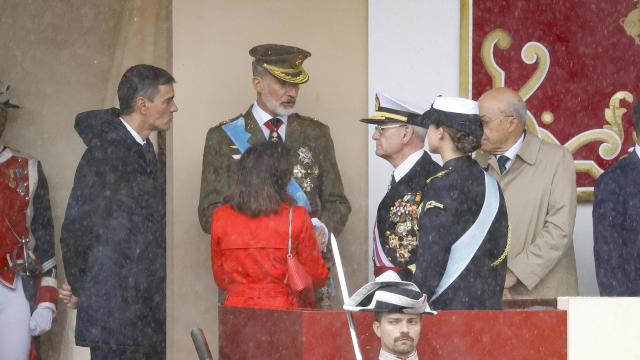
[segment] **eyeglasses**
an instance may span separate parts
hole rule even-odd
[[[378,133],[382,134],[384,129],[395,128],[404,126],[408,126],[405,124],[396,124],[392,125],[378,125],[374,126],[374,132],[378,132]]]

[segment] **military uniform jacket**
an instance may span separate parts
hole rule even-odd
[[[345,195],[334,151],[334,147],[328,126],[314,119],[294,113],[289,115],[286,130],[285,142],[294,153],[294,177],[307,196],[312,208],[311,215],[316,216],[336,235],[340,234],[345,225],[351,210],[350,204]],[[199,206],[199,221],[204,232],[210,233],[211,214],[214,209],[222,205],[230,192],[237,172],[237,161],[240,157],[240,152],[221,126],[238,118],[213,126],[207,133],[204,151]],[[251,106],[243,116],[245,123],[245,129],[251,135],[248,141],[251,145],[267,141],[262,130],[252,114]]]
[[[635,151],[610,168],[598,178],[595,188],[595,197],[593,207],[594,252],[597,281],[601,296],[640,296],[640,191],[640,159]]]
[[[376,236],[385,255],[374,253],[374,264],[385,266],[375,257],[384,256],[388,262],[402,270],[415,263],[415,256],[418,244],[417,233],[418,208],[423,197],[427,179],[434,175],[440,170],[440,166],[432,160],[428,153],[424,152],[423,154],[410,170],[397,182],[392,186],[380,202],[377,210],[376,227],[377,231]],[[399,274],[404,277],[403,270]],[[376,251],[374,244],[374,252]]]
[[[5,147],[0,152],[0,285],[15,289],[16,274],[10,266],[9,261],[24,260],[22,247],[18,247],[18,241],[16,235],[22,239],[29,239],[28,245],[40,266],[41,273],[30,276],[23,276],[22,280],[25,293],[33,310],[40,303],[49,303],[54,310],[57,302],[57,285],[54,278],[56,270],[53,222],[49,198],[48,184],[40,162],[28,155],[22,154],[11,148]]]
[[[443,166],[443,171],[429,180],[419,219],[420,237],[413,282],[431,299],[445,271],[452,246],[475,222],[483,206],[486,186],[483,170],[469,155],[448,160]],[[432,309],[449,310],[502,309],[502,296],[506,272],[505,249],[507,245],[508,231],[507,211],[504,198],[500,190],[500,202],[498,210],[488,231],[480,246],[465,269],[438,298],[429,302]]]

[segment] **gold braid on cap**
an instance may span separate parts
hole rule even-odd
[[[390,119],[394,119],[403,122],[407,122],[407,117],[405,116],[395,114],[388,112],[376,111],[368,118],[373,119],[379,120]]]
[[[309,76],[305,69],[300,66],[300,67],[293,69],[288,69],[277,67],[263,62],[262,66],[270,73],[274,76],[284,81],[297,84],[301,84],[307,82],[309,78]]]

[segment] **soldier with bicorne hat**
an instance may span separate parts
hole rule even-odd
[[[56,264],[54,257],[54,232],[48,186],[41,164],[38,160],[5,145],[0,140],[0,351],[3,359],[7,356],[13,359],[37,358],[37,337],[50,330],[56,312],[57,296],[57,283],[55,278]],[[9,86],[0,80],[0,138],[4,131],[9,115],[9,109],[20,108],[9,93]]]
[[[436,312],[431,310],[428,304],[427,296],[421,292],[415,284],[409,282],[401,281],[399,276],[394,271],[386,271],[372,282],[365,285],[353,294],[342,308],[348,311],[372,311],[376,313],[373,329],[376,334],[381,340],[381,348],[378,360],[418,360],[418,355],[416,349],[420,336],[422,326],[421,321],[422,314],[436,315]]]
[[[324,251],[325,259],[328,263],[332,262],[328,246],[329,233],[340,234],[344,228],[351,210],[350,204],[345,195],[334,151],[334,147],[328,126],[315,119],[298,114],[294,110],[301,85],[309,81],[309,75],[302,65],[311,53],[298,47],[275,44],[264,44],[253,47],[248,53],[254,58],[252,65],[252,83],[256,93],[256,99],[246,112],[211,128],[207,133],[204,151],[199,208],[199,218],[203,231],[211,233],[211,212],[224,203],[237,172],[237,162],[244,150],[252,145],[266,141],[284,141],[293,151],[295,156],[293,178],[288,187],[289,194],[296,200],[297,204],[306,207],[311,215],[317,239]],[[335,295],[330,279],[327,287],[321,289],[317,303],[324,307],[330,307],[330,298]]]

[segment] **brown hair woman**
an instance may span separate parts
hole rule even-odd
[[[291,308],[307,306],[288,287],[286,283],[290,212],[291,208],[291,231],[292,251],[312,279],[315,287],[322,287],[329,273],[315,239],[310,216],[305,208],[293,205],[293,199],[285,192],[293,170],[293,157],[290,149],[280,142],[266,142],[251,147],[242,156],[238,163],[239,169],[234,189],[224,205],[213,212],[211,227],[211,255],[214,279],[218,287],[226,291],[224,305],[251,307]]]

